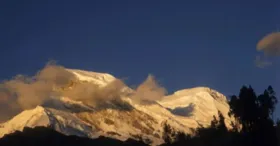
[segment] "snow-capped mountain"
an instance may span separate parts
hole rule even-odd
[[[163,139],[162,139],[164,124],[167,124],[177,131],[182,131],[186,133],[192,133],[191,129],[196,128],[200,125],[207,126],[209,125],[214,115],[216,115],[220,110],[226,119],[228,124],[230,123],[230,119],[228,116],[229,107],[227,103],[226,97],[216,91],[203,87],[199,87],[197,88],[187,89],[178,91],[171,95],[165,97],[161,100],[150,104],[141,104],[128,97],[124,97],[120,100],[116,100],[113,102],[106,102],[99,106],[94,107],[86,104],[80,101],[76,101],[66,97],[53,98],[43,105],[38,106],[34,109],[24,111],[19,114],[10,120],[0,125],[0,137],[13,132],[17,130],[22,131],[24,127],[29,127],[44,126],[52,128],[66,135],[74,135],[95,138],[101,135],[123,140],[129,138],[142,139],[146,142],[155,145],[163,143]],[[110,74],[85,71],[80,70],[66,69],[74,75],[81,81],[91,82],[100,86],[103,87],[117,79]],[[125,87],[128,91],[132,91],[132,89]]]
[[[159,101],[159,103],[170,110],[173,114],[193,119],[199,123],[201,125],[206,125],[213,119],[213,115],[217,116],[218,110],[222,113],[225,118],[225,122],[229,127],[230,125],[232,120],[229,116],[228,114],[229,110],[229,105],[228,105],[226,97],[220,93],[216,91],[209,88],[203,87],[195,87],[197,88],[187,89],[181,90],[176,92],[172,95],[166,96],[163,100]]]

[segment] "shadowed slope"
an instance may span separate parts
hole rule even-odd
[[[11,134],[7,135],[0,139],[0,145],[3,146],[18,146],[22,145],[35,146],[41,145],[39,146],[59,146],[63,145],[70,146],[75,146],[79,145],[86,146],[102,145],[107,146],[127,146],[131,145],[138,146],[145,146],[145,144],[141,142],[129,139],[128,140],[123,142],[121,141],[105,137],[100,137],[96,139],[92,139],[79,137],[75,136],[66,136],[51,129],[43,127],[37,127],[33,129],[31,128],[26,128],[21,132],[17,131]]]

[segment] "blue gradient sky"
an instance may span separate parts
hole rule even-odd
[[[207,86],[215,89],[227,95],[237,94],[242,84],[251,84],[258,92],[271,85],[280,93],[280,59],[274,59],[274,64],[268,68],[260,69],[254,66],[254,60],[257,53],[255,49],[256,44],[264,35],[280,28],[280,0],[257,0],[253,1],[239,0],[230,1],[218,0],[211,1],[207,0],[185,1],[148,1],[114,0],[110,1],[104,0],[95,1],[53,0],[44,1],[32,0],[0,0],[0,7],[0,80],[8,79],[17,74],[32,75],[42,68],[49,59],[57,60],[59,64],[69,68],[76,68],[101,72],[107,72],[122,78],[128,77],[127,83],[134,85],[140,83],[150,73],[154,74],[161,83],[171,92],[184,88],[188,88],[196,86]]]

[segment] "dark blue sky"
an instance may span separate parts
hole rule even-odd
[[[150,73],[154,74],[165,87],[171,92],[184,88],[199,86],[207,86],[215,89],[227,95],[237,94],[242,84],[251,84],[257,91],[261,91],[269,85],[273,86],[280,96],[280,61],[275,61],[273,66],[261,70],[253,65],[256,54],[256,44],[264,35],[280,28],[280,0],[257,0],[253,1],[241,0],[228,1],[222,0],[169,1],[165,0],[156,1],[114,0],[110,1],[104,0],[95,1],[53,0],[43,1],[33,0],[0,0],[0,64],[1,68],[0,79],[8,79],[17,74],[33,75],[50,59],[57,60],[59,64],[69,68],[75,68],[100,72],[107,72],[122,78],[128,77],[128,84],[138,84]]]

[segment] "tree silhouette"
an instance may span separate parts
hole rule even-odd
[[[165,122],[164,125],[163,130],[163,134],[162,138],[163,138],[166,144],[170,144],[174,141],[175,137],[179,137],[176,135],[176,133],[172,128],[171,126],[166,123],[168,122]]]
[[[241,122],[243,129],[242,127],[243,132],[252,132],[254,125],[258,119],[258,106],[257,99],[258,99],[254,91],[250,85],[249,87],[243,86],[240,90],[239,96],[232,96],[230,102],[229,102],[231,109],[231,114],[233,114],[235,118],[239,120]]]
[[[273,114],[275,110],[275,107],[278,101],[276,97],[275,98],[275,93],[272,87],[270,85],[264,92],[264,93],[259,96],[258,99],[261,112],[260,114],[261,118],[267,119],[270,118],[274,119],[273,118]]]
[[[273,115],[277,101],[273,88],[270,85],[261,95],[257,96],[251,86],[247,87],[243,86],[240,91],[239,96],[232,96],[229,103],[231,108],[231,114],[233,114],[237,120],[239,120],[242,125],[242,129],[241,133],[243,138],[247,145],[276,145],[276,131],[274,126]]]

